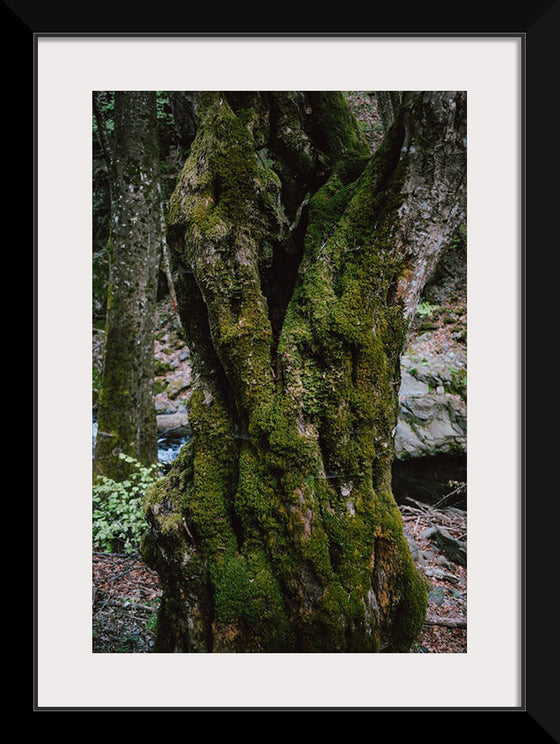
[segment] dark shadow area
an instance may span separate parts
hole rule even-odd
[[[398,504],[407,503],[407,499],[412,499],[434,506],[452,506],[465,510],[467,505],[467,459],[466,455],[440,455],[406,460],[394,460],[392,474],[393,482],[393,494]]]
[[[303,255],[303,244],[307,223],[305,211],[297,228],[286,245],[276,249],[273,254],[271,265],[261,271],[261,287],[267,301],[269,317],[273,333],[273,342],[272,357],[274,358],[280,334],[282,329],[288,306],[294,292]]]

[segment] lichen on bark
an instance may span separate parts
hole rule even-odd
[[[273,93],[243,96],[215,92],[200,95],[199,128],[169,208],[169,236],[176,269],[183,282],[177,294],[192,350],[195,382],[189,410],[194,439],[175,464],[168,478],[150,493],[145,509],[151,526],[144,548],[147,561],[160,573],[164,592],[156,650],[211,652],[406,652],[421,628],[426,608],[426,586],[411,558],[391,488],[392,437],[396,424],[400,353],[406,335],[410,277],[419,282],[416,263],[432,261],[417,241],[420,229],[406,233],[403,216],[418,215],[417,192],[424,200],[434,187],[424,179],[415,159],[421,145],[424,165],[429,164],[434,147],[421,123],[447,111],[439,99],[420,94],[405,107],[372,159],[341,94]],[[282,320],[274,330],[272,294],[262,287],[271,253],[281,281],[290,282],[289,299],[277,307]],[[436,178],[442,204],[452,204],[447,194],[462,183],[457,175]],[[282,260],[296,250],[297,272],[282,274]],[[463,147],[449,125],[450,153]],[[306,212],[296,230],[293,221],[303,203]]]
[[[119,92],[115,96],[115,138],[112,217],[110,241],[110,270],[107,307],[106,335],[102,381],[98,402],[98,427],[94,463],[94,474],[122,480],[130,473],[130,465],[119,457],[119,452],[131,456],[146,465],[157,462],[157,441],[156,418],[152,392],[154,373],[154,320],[163,215],[159,182],[159,159],[156,132],[156,105],[155,92]]]

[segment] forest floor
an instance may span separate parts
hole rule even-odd
[[[467,635],[466,624],[467,596],[466,592],[467,568],[451,561],[434,539],[438,527],[462,543],[466,534],[466,512],[453,508],[438,508],[417,502],[401,507],[405,531],[416,563],[431,585],[428,602],[427,619],[417,640],[411,649],[411,653],[465,653],[467,649]],[[93,571],[93,653],[149,653],[153,651],[157,614],[161,593],[158,577],[137,555],[109,554],[94,551],[92,559]]]

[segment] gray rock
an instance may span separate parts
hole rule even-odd
[[[430,392],[430,387],[425,381],[417,378],[407,370],[403,369],[401,372],[401,382],[400,395],[404,398],[412,396],[421,396]]]
[[[166,391],[167,395],[171,398],[175,398],[184,390],[189,386],[190,380],[182,378],[178,378],[170,381],[167,386]]]
[[[429,592],[428,599],[429,602],[437,607],[438,607],[444,603],[446,598],[445,590],[441,587],[437,587]]]
[[[405,528],[404,532],[412,557],[416,564],[422,566],[426,565],[426,561],[424,555],[422,551],[414,539],[410,534]]]
[[[444,507],[442,511],[449,514],[458,516],[464,519],[466,519],[467,515],[466,511],[457,507]]]
[[[158,396],[155,400],[155,406],[156,414],[160,415],[166,413],[170,413],[169,401],[165,397]]]
[[[413,427],[401,418],[397,425],[395,437],[395,448],[396,456],[401,459],[408,457],[420,456],[425,449],[425,445],[421,437],[417,435]]]
[[[424,551],[423,551],[422,555],[426,561],[437,561],[438,557],[435,552],[434,552],[430,550],[426,550]]]
[[[429,578],[450,581],[448,582],[458,584],[459,580],[456,576],[436,566],[426,566],[423,570],[425,575]]]
[[[185,409],[181,409],[173,413],[156,415],[158,435],[173,433],[177,437],[190,436],[192,433],[190,425],[188,421],[188,416]]]
[[[467,552],[465,543],[453,537],[444,527],[438,526],[430,537],[439,547],[448,559],[454,563],[463,566],[467,566]]]
[[[458,454],[466,451],[467,418],[466,401],[460,396],[447,390],[451,383],[454,370],[465,363],[461,359],[450,359],[449,355],[416,357],[404,354],[401,361],[401,386],[399,392],[399,416],[394,438],[396,458],[403,459],[441,454]]]

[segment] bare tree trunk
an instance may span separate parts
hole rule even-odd
[[[163,587],[156,651],[202,652],[384,652],[408,650],[425,618],[427,589],[411,558],[390,486],[401,347],[422,288],[448,236],[463,217],[465,189],[465,98],[457,93],[411,95],[373,159],[340,93],[205,94],[199,99],[200,126],[170,205],[169,236],[175,264],[183,278],[177,293],[196,372],[189,410],[194,439],[181,452],[167,480],[149,493],[146,510],[151,527],[144,545],[145,558],[159,573]]]
[[[116,92],[115,97],[115,132],[113,208],[110,247],[111,257],[102,384],[98,404],[98,433],[95,450],[94,473],[120,479],[126,477],[130,467],[117,456],[122,452],[148,464],[157,461],[157,433],[152,388],[154,373],[153,332],[158,269],[161,250],[162,210],[159,183],[159,159],[156,135],[156,93],[130,92]]]
[[[377,110],[380,117],[383,128],[386,134],[390,128],[398,117],[402,99],[402,93],[398,91],[377,91],[372,93],[377,103]]]

